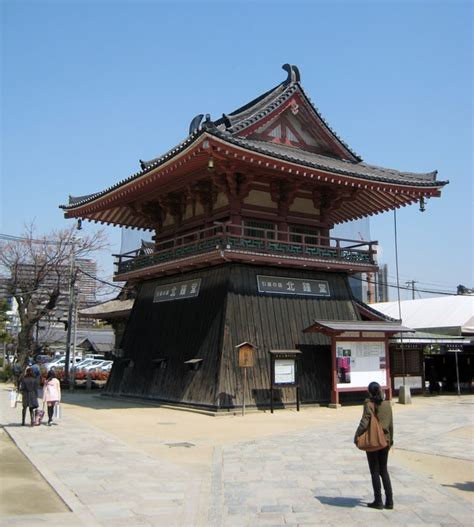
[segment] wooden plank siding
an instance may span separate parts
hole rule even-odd
[[[234,347],[247,340],[257,347],[254,367],[248,370],[246,405],[268,406],[270,381],[269,349],[299,349],[303,352],[301,362],[301,402],[328,402],[330,398],[330,353],[329,338],[319,334],[301,332],[316,319],[356,320],[360,318],[353,303],[346,274],[279,268],[273,268],[230,263],[219,266],[150,281],[141,284],[122,342],[125,358],[131,361],[127,367],[126,361],[115,363],[104,393],[116,395],[124,395],[221,409],[239,407],[242,402],[242,373],[238,365],[238,354]],[[329,281],[330,298],[322,298],[258,293],[257,275]],[[156,286],[201,278],[199,297],[156,303],[152,303]],[[285,389],[276,394],[278,402],[287,403],[295,401],[295,389]],[[195,358],[202,359],[201,367],[194,372],[184,361]],[[162,370],[154,360],[167,357],[167,368]]]

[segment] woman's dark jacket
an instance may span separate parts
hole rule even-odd
[[[37,378],[28,376],[23,378],[20,382],[20,390],[22,394],[22,403],[23,407],[38,408],[38,401],[39,381]]]
[[[369,425],[372,413],[371,413],[369,404],[375,409],[375,413],[384,431],[385,437],[389,446],[393,446],[393,439],[394,435],[393,424],[392,406],[390,401],[384,401],[380,404],[374,403],[371,399],[367,399],[364,403],[364,408],[362,418],[355,434],[354,440],[365,431],[366,431]]]

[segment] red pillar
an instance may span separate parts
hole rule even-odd
[[[331,354],[332,376],[331,399],[331,403],[336,405],[339,404],[339,395],[337,387],[337,375],[336,352],[336,344],[335,337],[331,337]]]
[[[389,400],[393,399],[392,398],[392,390],[391,377],[390,360],[389,345],[388,338],[389,337],[385,336],[385,346],[386,368],[386,386],[387,384],[386,397]]]

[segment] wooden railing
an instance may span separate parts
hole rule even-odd
[[[218,224],[208,228],[197,230],[157,244],[153,250],[144,248],[116,255],[117,275],[196,255],[217,251],[246,252],[257,254],[291,256],[312,259],[323,259],[341,262],[377,265],[374,258],[376,242],[349,240],[349,239],[325,237],[315,234],[301,234],[260,228],[242,225]]]

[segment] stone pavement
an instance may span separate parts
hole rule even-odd
[[[149,448],[154,435],[148,435],[143,444],[126,440],[126,435],[119,435],[111,428],[94,426],[92,417],[84,419],[88,409],[76,414],[65,396],[64,417],[58,426],[18,427],[20,409],[8,408],[6,387],[0,388],[0,424],[69,507],[71,512],[0,517],[0,526],[68,525],[72,526],[171,526],[188,527],[366,525],[375,521],[389,525],[474,526],[473,494],[466,492],[462,495],[399,462],[397,452],[407,451],[435,455],[448,461],[460,460],[471,467],[470,479],[462,478],[453,485],[472,492],[474,457],[473,438],[474,396],[416,398],[411,406],[394,405],[396,448],[388,461],[394,489],[395,508],[392,512],[367,509],[366,503],[371,500],[370,479],[365,456],[352,445],[352,438],[361,412],[361,408],[303,408],[300,413],[284,411],[248,415],[239,419],[229,416],[212,418],[150,406],[137,406],[122,410],[111,401],[107,408],[90,409],[90,412],[115,412],[115,419],[138,412],[156,422],[157,417],[164,420],[174,412],[172,420],[190,424],[186,438],[196,444],[195,455],[199,455],[199,441],[212,445],[212,456],[202,458],[199,467],[181,462],[179,454],[173,459],[161,454],[159,449],[151,456]],[[276,423],[283,416],[295,423],[307,420],[304,428],[295,426],[265,435],[259,431],[259,422]],[[192,423],[198,419],[208,419],[207,436],[192,434]],[[253,423],[254,431],[251,437],[241,438],[239,431],[246,421]],[[217,429],[225,426],[231,440],[217,440]],[[156,443],[168,444],[156,433]]]

